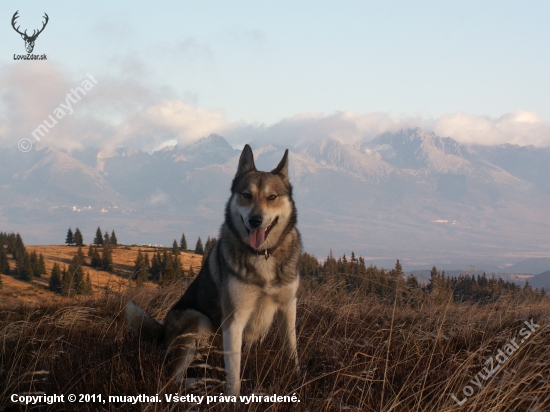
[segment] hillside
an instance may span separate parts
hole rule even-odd
[[[547,299],[529,301],[504,299],[488,305],[437,301],[436,297],[406,304],[388,295],[388,302],[379,301],[360,290],[351,291],[334,282],[320,283],[305,278],[299,291],[297,321],[298,353],[301,369],[297,374],[290,368],[272,327],[263,341],[243,350],[242,395],[296,395],[297,403],[254,402],[249,404],[203,400],[201,409],[216,411],[389,411],[488,412],[546,410],[550,408],[550,382],[548,371],[550,360],[550,330],[547,323],[550,306]],[[223,354],[220,335],[200,351],[201,358],[192,363],[189,374],[198,380],[198,385],[188,389],[170,379],[170,369],[163,348],[145,344],[129,332],[122,315],[125,304],[132,299],[160,320],[181,295],[188,282],[182,281],[163,288],[130,289],[123,293],[105,292],[93,298],[66,299],[61,302],[41,302],[35,307],[24,306],[0,310],[0,410],[18,410],[10,400],[12,394],[101,394],[104,401],[42,405],[39,410],[120,411],[197,411],[197,402],[167,402],[164,395],[218,396],[224,392]],[[109,396],[140,396],[160,396],[160,402],[109,400]],[[526,338],[526,322],[535,328]],[[504,350],[508,354],[505,361],[500,362]],[[511,343],[512,339],[519,346],[515,350]]]
[[[31,306],[59,303],[68,300],[58,294],[49,291],[48,287],[50,274],[54,263],[58,263],[61,267],[68,266],[76,253],[77,248],[73,246],[51,245],[47,246],[26,246],[27,251],[32,252],[42,253],[44,257],[48,276],[34,279],[30,282],[21,280],[9,275],[1,275],[3,286],[0,290],[0,307],[13,308],[20,305]],[[111,273],[85,266],[84,271],[90,274],[95,298],[107,292],[122,292],[135,283],[128,280],[132,275],[138,250],[151,255],[160,248],[141,246],[118,246],[113,249],[113,255],[114,271]],[[191,265],[196,274],[200,269],[202,256],[189,252],[182,252],[179,257],[185,270],[188,271]],[[154,289],[159,286],[152,283],[146,283],[145,289]],[[8,259],[12,270],[15,266],[14,259]],[[90,258],[86,258],[88,263]]]

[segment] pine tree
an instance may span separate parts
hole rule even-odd
[[[72,296],[76,294],[82,294],[85,289],[85,282],[83,269],[83,265],[85,261],[85,259],[80,246],[67,270],[64,270],[62,278],[62,294],[66,296]]]
[[[85,257],[81,247],[79,247],[74,257],[78,263],[78,264],[82,266],[85,265]]]
[[[87,255],[91,258],[93,256],[94,250],[94,248],[91,243],[89,246]]]
[[[402,266],[399,261],[399,259],[397,259],[395,267],[393,273],[394,276],[397,277],[401,278],[403,277],[403,273]]]
[[[90,266],[94,268],[101,268],[102,264],[102,259],[99,252],[98,248],[93,247],[92,249],[92,253],[90,257]],[[92,247],[91,244],[90,247]]]
[[[110,241],[112,246],[118,246],[118,241],[114,229],[111,234]]]
[[[61,293],[62,281],[62,273],[58,263],[56,262],[53,267],[52,270],[49,283],[49,290],[54,292],[57,293]]]
[[[69,246],[73,244],[74,242],[74,236],[71,228],[70,227],[67,233],[65,243]]]
[[[161,262],[161,257],[160,252],[158,252],[154,254],[151,260],[151,266],[149,271],[151,280],[155,281],[159,281],[159,280],[161,276],[162,269]]]
[[[185,235],[183,232],[182,235],[180,242],[180,247],[181,251],[183,251],[187,250],[187,244],[186,240]]]
[[[430,279],[427,286],[428,291],[433,292],[436,287],[438,280],[439,273],[436,268],[437,267],[433,266],[430,273]]]
[[[104,235],[104,245],[109,245],[111,243],[109,233],[106,231]]]
[[[104,242],[103,235],[99,226],[98,227],[96,233],[96,235],[93,242],[95,245],[100,246],[104,244]]]
[[[21,255],[25,254],[25,246],[21,236],[18,232],[15,237],[15,253],[13,256],[14,259],[18,259],[17,258],[16,254],[21,254]]]
[[[32,281],[34,277],[33,267],[31,263],[31,259],[28,252],[24,252],[24,254],[17,253],[16,266],[16,274],[20,279],[28,281]]]
[[[79,228],[76,228],[73,240],[75,245],[81,247],[84,245],[83,238],[83,236]]]
[[[65,296],[73,296],[75,292],[73,283],[73,278],[65,266],[64,266],[62,271],[61,288],[61,294]]]
[[[110,272],[113,271],[113,263],[112,250],[110,245],[105,245],[104,250],[103,248],[102,264],[101,266],[103,270]]]
[[[172,253],[177,256],[180,255],[180,250],[177,242],[174,238],[174,240],[172,248]]]
[[[46,267],[44,257],[42,253],[40,253],[38,261],[38,267],[37,276],[40,277],[43,275],[45,276],[47,274],[46,269]]]
[[[40,277],[39,268],[38,255],[37,257],[36,251],[32,251],[29,256],[30,258],[29,263],[34,277]]]
[[[200,236],[197,241],[195,249],[195,253],[198,254],[202,255],[204,252],[203,246]]]
[[[148,254],[143,255],[141,251],[142,250],[138,250],[138,254],[135,262],[134,271],[134,278],[136,281],[136,286],[141,287],[147,280],[149,269]]]
[[[3,244],[0,244],[0,273],[7,274],[9,273],[10,268],[5,248],[4,248]]]
[[[418,281],[414,275],[410,274],[407,278],[406,283],[406,288],[409,290],[414,290],[418,288],[419,286],[419,285]]]
[[[86,277],[81,288],[81,289],[80,293],[84,295],[90,295],[94,292],[93,291],[92,285],[90,277],[89,272],[87,272]]]

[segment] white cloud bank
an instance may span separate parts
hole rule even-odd
[[[93,146],[109,150],[119,146],[154,150],[172,140],[184,146],[212,133],[220,134],[237,146],[253,140],[269,143],[294,146],[306,140],[330,137],[349,143],[371,139],[380,134],[418,127],[445,137],[451,137],[460,142],[487,145],[509,143],[523,145],[550,146],[550,122],[543,119],[535,112],[517,111],[505,114],[497,119],[462,112],[444,115],[436,119],[420,117],[392,116],[386,113],[371,113],[339,112],[327,115],[319,113],[300,114],[271,125],[264,125],[227,122],[222,110],[210,110],[189,104],[171,95],[170,89],[149,87],[134,78],[112,78],[93,74],[99,83],[74,105],[74,113],[61,119],[43,138],[41,143],[69,150]],[[35,62],[31,65],[6,66],[0,73],[0,146],[14,146],[23,137],[31,138],[32,131],[49,116],[56,107],[66,99],[66,95],[86,78],[86,73],[79,78],[69,76],[48,62]]]

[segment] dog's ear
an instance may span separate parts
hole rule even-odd
[[[256,171],[252,150],[250,146],[247,143],[244,147],[240,157],[238,167],[235,178],[242,176],[251,171]]]
[[[276,174],[282,176],[286,181],[288,178],[288,153],[289,153],[288,149],[286,149],[283,157],[277,167],[271,171],[272,174]]]

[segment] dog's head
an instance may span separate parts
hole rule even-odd
[[[296,223],[296,215],[292,195],[292,188],[289,182],[288,173],[288,148],[276,168],[269,172],[258,171],[255,166],[252,150],[249,145],[245,145],[239,161],[238,169],[231,187],[232,195],[228,206],[233,228],[241,239],[245,243],[255,250],[265,250],[277,246],[279,239],[284,235],[288,228]]]

